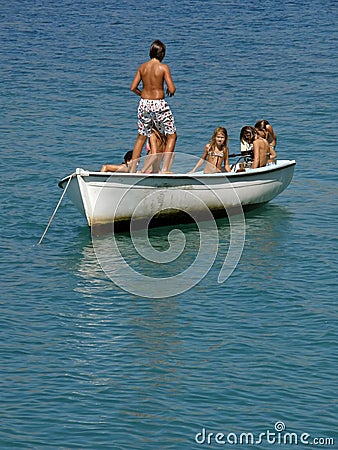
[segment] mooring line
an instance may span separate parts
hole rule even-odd
[[[70,175],[67,183],[65,188],[53,213],[45,229],[45,230],[38,243],[38,245],[40,245],[46,234],[59,207],[67,190],[71,180],[73,179],[74,175],[76,175],[76,173],[72,173],[74,174]]]

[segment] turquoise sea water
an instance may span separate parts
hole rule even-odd
[[[186,449],[229,447],[241,433],[253,433],[256,443],[236,444],[243,448],[272,448],[279,443],[257,439],[260,433],[274,432],[281,440],[286,432],[310,435],[307,442],[315,444],[314,438],[333,439],[320,447],[338,449],[337,420],[337,193],[337,2],[326,0],[246,2],[235,0],[148,2],[18,0],[0,2],[1,120],[1,282],[0,449]],[[177,150],[199,156],[216,126],[224,125],[230,134],[230,151],[237,152],[240,128],[263,117],[271,121],[278,135],[278,157],[298,160],[292,185],[269,205],[246,215],[246,242],[237,268],[223,284],[217,281],[229,235],[229,225],[220,219],[220,251],[208,274],[191,290],[170,298],[139,298],[115,286],[99,265],[85,221],[65,198],[41,246],[36,245],[61,195],[56,182],[79,167],[97,170],[103,162],[116,162],[135,142],[137,98],[128,88],[139,64],[147,59],[150,43],[158,37],[168,45],[165,62],[169,64],[178,91],[169,101],[175,115],[178,132]],[[151,230],[151,240],[159,250],[167,249],[168,228]],[[191,249],[198,238],[194,225],[181,225]],[[131,239],[124,233],[116,238],[124,252],[130,252]],[[215,442],[215,433],[223,433],[228,443]],[[159,278],[164,270],[158,264],[153,275]],[[297,448],[310,447],[299,441]],[[209,444],[205,435],[212,432]],[[283,448],[297,447],[288,443]]]

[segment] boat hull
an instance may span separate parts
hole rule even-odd
[[[75,173],[61,180],[58,185],[64,189],[67,185],[67,194],[79,211],[86,219],[89,226],[114,223],[122,225],[132,220],[147,221],[152,217],[154,223],[176,222],[206,219],[210,213],[214,215],[223,215],[235,212],[237,208],[252,209],[270,201],[286,189],[292,180],[296,161],[284,160],[272,165],[257,169],[249,169],[245,172],[239,173],[228,173],[206,174],[202,173],[186,174],[142,174],[118,173],[110,174],[98,172],[91,172],[78,168]]]

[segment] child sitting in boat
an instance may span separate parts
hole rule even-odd
[[[214,131],[209,143],[205,146],[203,154],[195,166],[189,173],[194,173],[206,160],[206,166],[203,173],[215,173],[224,171],[228,172],[232,171],[231,170],[228,159],[229,155],[228,146],[228,135],[227,130],[223,127],[217,127]]]
[[[268,163],[274,163],[277,156],[275,149],[277,141],[277,137],[270,123],[266,120],[263,119],[256,122],[255,127],[259,136],[267,140],[270,146],[270,156],[268,160]]]
[[[158,173],[160,170],[160,166],[166,149],[167,139],[164,133],[159,131],[153,123],[152,129],[152,133],[148,139],[146,146],[147,153],[146,157],[141,173]],[[172,151],[171,157],[173,158],[174,154]],[[171,167],[172,160],[170,164]]]
[[[246,126],[241,129],[240,136],[240,140],[241,144],[251,147],[252,145],[253,156],[253,160],[251,168],[265,167],[270,157],[270,153],[271,149],[268,141],[264,138],[258,135],[257,131],[254,127],[250,126]]]
[[[129,167],[132,160],[132,151],[128,151],[124,156],[124,161],[120,164],[106,164],[102,166],[100,171],[103,172],[127,172],[129,171]]]
[[[271,147],[275,150],[275,149],[277,142],[277,136],[271,124],[267,120],[263,119],[260,120],[255,123],[255,128],[264,130],[266,133],[266,137]]]

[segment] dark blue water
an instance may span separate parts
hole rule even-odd
[[[1,285],[0,448],[5,449],[180,449],[234,447],[240,433],[254,433],[255,443],[239,444],[243,448],[271,448],[288,432],[297,434],[299,448],[305,448],[317,438],[330,439],[325,448],[337,448],[337,199],[337,1],[290,1],[180,1],[148,2],[16,0],[0,2],[1,118]],[[220,251],[208,274],[192,289],[170,298],[147,298],[133,295],[119,288],[108,278],[98,262],[86,223],[67,199],[62,204],[41,246],[36,246],[59,199],[58,180],[78,167],[97,170],[104,162],[116,162],[135,142],[137,97],[128,90],[138,65],[147,59],[150,43],[158,37],[168,45],[165,61],[170,65],[177,92],[170,102],[178,128],[177,150],[199,156],[217,125],[228,128],[231,152],[238,151],[240,127],[266,117],[278,132],[278,157],[298,160],[292,185],[269,205],[246,216],[246,236],[242,256],[233,274],[223,283],[217,282],[229,239],[229,223],[219,220]],[[168,228],[152,230],[151,241],[163,252],[167,247]],[[193,225],[181,226],[191,249],[198,236]],[[130,250],[130,236],[123,234],[117,240],[126,253]],[[268,430],[276,433],[275,442],[257,439]],[[227,444],[215,440],[216,433],[223,433]],[[161,277],[163,270],[159,264],[153,276]],[[311,436],[300,443],[302,432]]]

